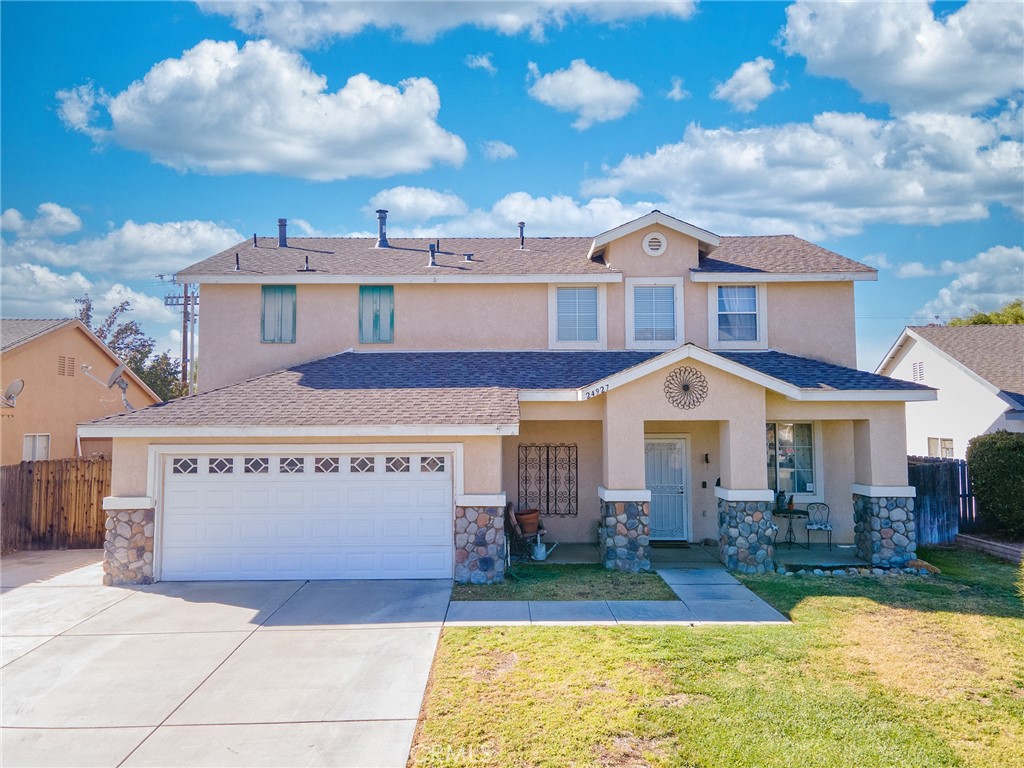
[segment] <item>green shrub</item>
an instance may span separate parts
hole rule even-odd
[[[988,529],[995,533],[1011,537],[1024,537],[1024,433],[1015,433],[1002,430],[992,433],[970,439],[966,456],[972,480],[974,493],[979,505],[979,515]]]

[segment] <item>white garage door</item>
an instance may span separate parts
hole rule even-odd
[[[165,458],[161,530],[156,538],[161,580],[346,579],[451,578],[453,567],[453,501],[451,457],[447,455],[395,453],[350,455],[251,452],[246,454],[177,456]]]

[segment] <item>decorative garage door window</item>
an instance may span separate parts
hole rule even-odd
[[[208,459],[208,470],[210,475],[227,474],[233,473],[234,463],[233,458],[219,457]]]
[[[406,473],[410,472],[410,459],[406,456],[388,456],[385,460],[385,471],[388,473]]]
[[[335,474],[340,472],[340,459],[337,457],[317,457],[314,462],[314,471],[318,474]]]
[[[350,472],[354,474],[373,473],[375,468],[375,460],[373,456],[364,456],[360,457],[350,457]]]
[[[285,475],[370,475],[380,473],[392,475],[443,475],[450,470],[449,457],[444,455],[404,455],[279,456],[209,456],[175,457],[170,460],[171,475],[198,475],[231,477],[237,475],[271,477]],[[572,503],[575,508],[575,446],[571,446],[573,471],[571,486],[565,476],[564,461],[553,467],[548,474],[559,477],[557,487],[572,487]],[[556,448],[565,449],[570,446],[559,446]],[[562,512],[550,514],[568,514]]]
[[[172,472],[175,474],[198,474],[198,459],[194,458],[174,458],[172,465]]]
[[[426,473],[443,473],[445,470],[445,456],[424,456],[420,458],[420,471]]]
[[[279,461],[279,470],[281,474],[302,474],[305,468],[305,463],[303,457],[282,457]]]
[[[519,486],[518,503],[520,509],[537,509],[545,516],[575,517],[578,513],[577,444],[520,444],[519,449],[518,466]]]
[[[269,458],[265,457],[246,457],[244,460],[244,472],[247,474],[265,474],[269,473]]]

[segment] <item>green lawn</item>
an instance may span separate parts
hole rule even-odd
[[[756,768],[980,766],[1019,766],[1024,738],[1024,571],[978,554],[932,550],[921,555],[944,571],[940,577],[823,578],[745,577],[743,582],[793,619],[793,626],[672,628],[659,627],[522,627],[445,629],[440,642],[409,765],[418,766],[748,766]]]
[[[598,564],[517,564],[503,584],[491,585],[453,585],[452,600],[679,600],[675,594],[658,575],[650,573],[627,573],[609,570]]]

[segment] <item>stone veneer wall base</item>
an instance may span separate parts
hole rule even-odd
[[[874,566],[881,568],[900,568],[916,557],[916,529],[914,513],[914,499],[910,497],[871,497],[853,493],[854,511],[854,532],[857,555]]]
[[[602,501],[603,537],[600,548],[604,565],[607,569],[631,572],[647,572],[651,570],[650,555],[650,539],[649,506],[648,502],[638,501],[616,502]]]
[[[728,569],[745,573],[758,573],[773,572],[775,568],[774,558],[775,544],[778,527],[773,523],[772,502],[764,501],[730,501],[720,498],[718,502],[719,518],[719,557]]]
[[[504,556],[505,548],[504,511],[502,507],[457,507],[455,509],[454,537],[455,555],[454,580],[459,583],[485,584],[499,583],[504,580],[505,564]]]
[[[105,523],[104,566],[103,584],[107,586],[151,584],[153,580],[153,564],[155,516],[155,509],[130,509],[126,510],[107,510],[107,519]]]

